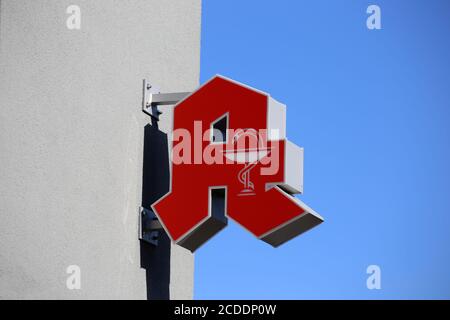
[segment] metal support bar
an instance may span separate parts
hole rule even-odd
[[[159,116],[162,112],[158,110],[158,106],[165,105],[173,105],[177,103],[184,98],[190,94],[190,92],[166,93],[160,93],[159,88],[155,87],[150,84],[148,80],[144,79],[143,82],[143,104],[142,108],[143,112],[149,115],[158,121],[159,120]]]
[[[158,244],[158,240],[160,233],[161,229],[163,228],[161,224],[152,210],[147,209],[143,207],[139,207],[139,239],[144,241],[155,246],[159,245]]]
[[[180,92],[178,93],[165,93],[153,94],[152,97],[152,104],[159,105],[173,105],[177,103],[183,99],[191,93],[189,92]]]

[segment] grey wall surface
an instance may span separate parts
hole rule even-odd
[[[201,0],[69,0],[1,0],[0,5],[0,299],[96,299],[193,298],[193,254],[179,247],[173,246],[163,237],[159,249],[138,242],[138,209],[142,202],[144,131],[150,119],[141,112],[142,78],[149,78],[165,92],[194,90],[199,80]],[[81,290],[69,290],[66,286],[66,267],[77,264],[81,269]],[[70,30],[66,27],[67,7],[76,3],[81,9],[81,30]],[[171,127],[171,113],[169,109],[163,114],[157,132],[163,136]]]

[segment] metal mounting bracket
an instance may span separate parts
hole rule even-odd
[[[152,210],[143,207],[139,207],[139,239],[144,241],[157,247],[160,233],[163,227],[156,216]]]
[[[144,79],[143,82],[143,103],[142,108],[143,112],[149,115],[153,118],[158,121],[159,117],[162,112],[158,110],[158,106],[165,105],[173,105],[177,103],[184,98],[190,94],[190,92],[166,93],[161,93],[158,87],[151,85],[148,80]]]

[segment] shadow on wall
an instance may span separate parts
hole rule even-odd
[[[167,134],[159,130],[157,122],[152,120],[152,125],[146,125],[144,130],[143,173],[142,200],[142,206],[150,210],[152,202],[153,203],[169,191],[170,181],[170,176]],[[141,262],[141,267],[147,270],[146,271],[147,300],[154,300],[170,299],[170,262],[171,244],[169,238],[163,229],[161,229],[158,241],[158,245],[154,246],[141,240],[140,246]]]

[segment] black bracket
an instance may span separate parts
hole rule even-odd
[[[152,210],[140,207],[139,212],[139,239],[144,241],[157,247],[160,233],[163,228],[161,224],[156,216]]]

